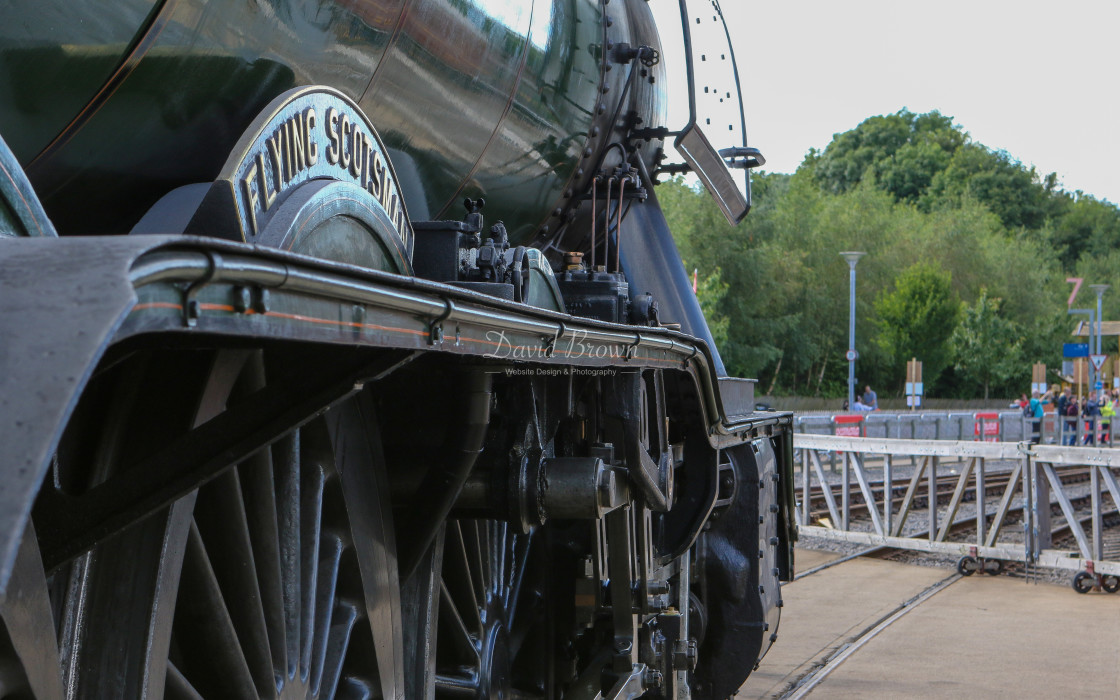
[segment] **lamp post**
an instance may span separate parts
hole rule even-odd
[[[1095,284],[1089,286],[1096,294],[1097,299],[1096,318],[1096,336],[1094,353],[1100,356],[1101,352],[1102,311],[1102,296],[1111,286],[1107,284]],[[1091,394],[1096,391],[1096,381],[1099,380],[1099,374],[1094,366],[1093,371],[1095,376],[1093,380],[1094,382]]]
[[[856,306],[855,296],[856,282],[856,265],[865,252],[848,251],[839,253],[847,261],[850,270],[849,281],[849,309],[850,313],[849,334],[849,347],[846,357],[849,364],[848,389],[848,407],[851,411],[854,407],[855,385],[855,362],[858,356],[855,347],[855,328]]]

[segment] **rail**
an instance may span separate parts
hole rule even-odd
[[[798,524],[803,534],[846,542],[960,556],[983,568],[985,560],[1022,562],[1031,565],[1086,572],[1120,585],[1120,560],[1104,544],[1105,520],[1120,509],[1120,451],[1098,446],[1035,445],[1029,443],[842,436],[794,433],[794,446],[800,461]],[[1072,539],[1077,549],[1056,549],[1053,544]],[[839,475],[824,467],[840,462]],[[1106,492],[1112,507],[1106,511]]]

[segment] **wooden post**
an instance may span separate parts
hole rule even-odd
[[[907,405],[913,411],[921,405],[921,398],[924,394],[924,387],[922,381],[922,362],[916,360],[916,358],[912,358],[912,360],[907,362],[907,370],[905,389],[905,393],[907,400]]]
[[[1034,363],[1032,366],[1032,375],[1031,388],[1032,392],[1038,392],[1040,396],[1046,393],[1047,389],[1046,372],[1046,365],[1041,363]]]

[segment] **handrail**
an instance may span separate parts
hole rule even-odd
[[[1120,561],[1105,560],[1103,542],[1105,492],[1112,498],[1114,508],[1120,511],[1120,450],[1097,446],[1039,445],[1024,441],[1014,442],[880,438],[794,433],[794,446],[801,468],[797,514],[800,530],[807,535],[848,542],[962,556],[962,564],[971,557],[973,566],[987,558],[1083,572],[1100,582],[1102,576],[1120,578]],[[1051,510],[1058,506],[1066,522],[1062,527],[1077,543],[1075,552],[1052,549],[1057,530],[1052,525]],[[923,509],[930,526],[919,535],[905,536],[910,514]],[[909,457],[914,467],[902,483],[892,479],[899,457]],[[967,521],[972,527],[971,542],[954,541],[949,537],[953,528]],[[818,525],[811,522],[810,501],[821,496],[827,509]],[[868,518],[852,523],[853,496],[862,498]],[[974,512],[959,520],[956,515],[973,491]],[[1008,541],[1000,535],[1013,530],[1026,536]],[[1015,511],[1023,513],[1015,527],[1005,526]],[[947,497],[952,486],[948,507],[938,504],[936,494]],[[992,488],[998,491],[998,504],[987,505]],[[826,455],[834,473],[828,478],[822,460]],[[1074,502],[1089,500],[1088,513]],[[992,461],[1006,465],[992,470]],[[837,461],[843,472],[835,474]],[[950,471],[946,462],[956,462]]]

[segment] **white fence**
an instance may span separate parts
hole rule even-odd
[[[797,516],[802,533],[836,540],[985,559],[1019,562],[1120,577],[1120,562],[1105,558],[1104,519],[1120,506],[1120,451],[1106,448],[963,440],[897,439],[820,435],[797,433],[793,443],[800,456],[802,490]],[[1078,545],[1076,551],[1053,550],[1053,541],[1066,527]],[[815,523],[811,508],[815,486],[824,504]],[[946,506],[938,506],[938,487],[953,486]],[[908,463],[909,474],[896,488],[895,477],[903,468],[900,459]],[[925,500],[923,522],[912,517]],[[1051,510],[1059,507],[1064,524],[1055,522]],[[826,472],[825,465],[840,464],[840,473]],[[971,514],[960,515],[971,493]],[[852,518],[857,508],[866,509],[866,516]],[[953,534],[962,526],[972,530],[965,535]],[[907,485],[901,498],[895,497],[903,482]],[[853,502],[854,486],[863,502]],[[1089,506],[1075,507],[1074,503],[1087,500]],[[1106,491],[1112,507],[1106,509]]]

